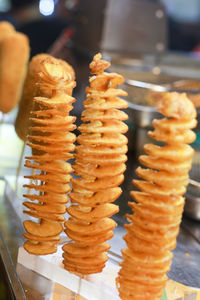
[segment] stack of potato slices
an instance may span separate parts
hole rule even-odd
[[[126,225],[127,233],[124,237],[128,248],[122,250],[123,259],[117,280],[120,297],[124,300],[134,299],[153,300],[160,300],[167,278],[166,274],[170,267],[172,256],[171,250],[175,247],[183,210],[184,202],[184,197],[182,196],[185,192],[188,181],[188,173],[191,167],[193,152],[192,146],[186,145],[195,141],[195,134],[191,129],[195,127],[197,123],[196,119],[196,112],[193,104],[186,96],[186,94],[170,93],[164,93],[158,104],[158,109],[166,118],[153,121],[154,131],[149,132],[149,136],[157,141],[164,143],[164,147],[152,144],[145,145],[144,149],[147,154],[139,157],[140,161],[146,168],[139,167],[135,172],[144,180],[134,180],[133,182],[140,191],[134,191],[130,193],[137,202],[129,203],[135,214],[126,216],[131,223]]]
[[[19,104],[19,108],[17,116],[15,123],[15,129],[18,136],[24,141],[27,139],[28,129],[30,125],[30,113],[34,108],[34,97],[43,97],[50,98],[52,94],[52,88],[48,89],[48,86],[43,86],[42,84],[38,85],[38,83],[40,80],[40,75],[42,71],[43,66],[42,62],[46,59],[50,59],[50,60],[61,64],[65,70],[65,72],[70,74],[72,78],[72,83],[75,78],[75,74],[73,69],[71,65],[64,61],[60,59],[56,59],[48,54],[38,54],[32,58],[28,66],[28,70],[23,90],[22,97]],[[71,95],[73,90],[73,84],[69,90],[69,85],[68,87],[67,94]]]
[[[71,95],[71,90],[75,87],[75,83],[71,75],[63,66],[59,61],[51,57],[47,57],[41,62],[40,87],[52,92],[49,97],[34,97],[35,110],[32,113],[31,121],[32,125],[29,129],[28,144],[34,150],[38,150],[30,157],[26,157],[25,166],[36,170],[36,174],[24,177],[30,179],[33,183],[23,185],[33,192],[23,195],[29,200],[23,203],[29,210],[23,211],[27,214],[38,219],[38,222],[28,220],[23,223],[26,231],[24,237],[28,240],[24,243],[24,247],[29,253],[37,255],[43,255],[56,252],[58,244],[60,240],[59,235],[63,229],[62,222],[66,221],[63,215],[66,211],[66,206],[65,204],[68,200],[66,194],[70,191],[70,187],[69,183],[71,178],[72,166],[66,161],[73,156],[70,152],[74,151],[75,134],[71,133],[76,127],[73,123],[75,122],[75,117],[68,115],[73,108],[72,104],[75,100]]]
[[[127,138],[123,135],[127,130],[127,125],[121,121],[128,119],[126,113],[119,110],[127,107],[127,102],[120,98],[120,96],[127,96],[126,92],[115,88],[124,82],[123,77],[117,74],[104,72],[111,64],[101,59],[101,54],[96,54],[90,66],[92,76],[89,81],[91,85],[86,88],[87,99],[84,102],[85,109],[82,114],[82,119],[83,123],[79,128],[81,134],[77,139],[79,144],[76,148],[76,158],[74,166],[75,174],[79,177],[72,180],[72,192],[70,193],[71,205],[67,210],[70,216],[69,220],[65,222],[65,233],[72,239],[72,243],[64,245],[63,250],[64,266],[68,271],[80,274],[89,274],[101,272],[108,258],[105,252],[111,247],[105,242],[112,238],[116,223],[109,217],[118,212],[118,206],[111,203],[117,199],[121,193],[121,188],[117,187],[122,183],[124,176],[127,147]]]

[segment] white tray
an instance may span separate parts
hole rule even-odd
[[[43,256],[37,256],[29,254],[25,251],[23,247],[20,247],[18,253],[18,263],[19,263],[32,270],[55,282],[62,285],[77,294],[87,299],[94,300],[120,300],[115,284],[115,279],[119,270],[119,267],[116,262],[110,258],[102,272],[103,273],[90,275],[83,278],[81,278],[67,271],[63,268],[62,259],[62,251],[61,246],[58,246],[58,250],[55,254]]]

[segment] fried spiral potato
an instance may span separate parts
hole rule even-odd
[[[15,129],[17,134],[23,141],[27,140],[28,129],[30,125],[30,112],[35,109],[34,106],[34,97],[50,97],[52,91],[48,87],[41,85],[37,84],[40,79],[40,75],[42,71],[42,62],[46,59],[50,59],[62,65],[66,72],[69,72],[72,78],[71,86],[69,85],[66,86],[67,90],[67,94],[71,95],[73,88],[73,81],[75,78],[75,74],[73,68],[66,62],[60,59],[56,59],[48,54],[38,54],[32,58],[29,64],[27,76],[25,82],[22,96],[21,100],[19,104],[19,108],[17,116],[15,123]],[[38,104],[35,108],[37,109]]]
[[[59,235],[63,229],[62,223],[65,221],[66,205],[68,199],[66,193],[70,192],[70,184],[72,167],[66,160],[74,156],[69,152],[74,151],[75,135],[69,131],[75,129],[74,121],[75,117],[68,115],[72,108],[72,103],[76,100],[66,92],[76,85],[71,75],[63,66],[59,61],[50,57],[47,57],[41,62],[40,71],[41,69],[39,87],[48,91],[49,97],[35,97],[34,102],[38,108],[31,113],[31,119],[32,125],[29,130],[27,145],[34,149],[41,151],[40,155],[34,155],[26,157],[25,166],[32,169],[36,170],[36,174],[24,176],[32,181],[28,184],[23,186],[34,192],[23,195],[28,200],[22,204],[28,209],[23,212],[38,219],[38,223],[28,220],[24,221],[24,227],[26,231],[24,237],[28,240],[24,243],[24,247],[29,253],[37,255],[44,255],[54,253],[57,249],[57,245],[60,241]]]
[[[20,100],[27,71],[28,62],[30,54],[29,39],[25,34],[15,31],[15,28],[9,23],[4,21],[0,23],[0,50],[1,54],[0,59],[0,109],[3,113],[7,113],[14,109]]]
[[[120,296],[122,300],[135,299],[154,300],[161,299],[162,294],[167,278],[166,274],[169,270],[172,257],[171,250],[175,248],[176,244],[176,238],[178,234],[184,206],[184,195],[188,181],[188,173],[191,167],[193,152],[193,148],[187,144],[195,141],[195,134],[191,129],[195,127],[197,123],[196,119],[196,112],[194,106],[185,94],[171,93],[164,93],[159,101],[158,109],[166,118],[153,121],[154,131],[149,131],[148,135],[157,141],[165,142],[163,146],[152,144],[144,145],[144,149],[147,155],[140,155],[139,160],[146,168],[138,167],[136,173],[143,180],[132,180],[139,191],[132,191],[131,195],[136,202],[130,202],[129,204],[135,214],[127,215],[127,218],[130,223],[126,226],[127,234],[123,237],[128,247],[122,250],[123,261],[117,279],[117,284]]]
[[[109,63],[101,59],[101,55],[97,54],[90,65],[91,73],[95,75],[90,78],[90,86],[86,88],[87,98],[84,102],[85,109],[82,114],[82,124],[79,128],[81,133],[77,139],[79,144],[76,148],[75,163],[73,167],[75,173],[79,178],[72,179],[72,191],[69,195],[71,201],[71,205],[67,210],[70,216],[69,220],[65,222],[65,233],[72,239],[72,243],[68,244],[63,247],[63,259],[64,266],[68,271],[84,275],[101,272],[108,258],[105,252],[111,247],[106,242],[113,237],[113,230],[117,224],[109,217],[118,212],[118,206],[111,203],[117,199],[121,193],[121,188],[117,187],[122,183],[124,176],[127,147],[127,138],[123,135],[127,131],[127,127],[122,121],[127,119],[127,114],[119,110],[127,107],[127,102],[118,97],[127,95],[125,91],[115,88],[124,81],[123,77],[117,74],[104,72],[105,69],[109,67]]]
[[[200,93],[197,91],[200,90],[200,81],[198,80],[179,80],[181,81],[176,81],[168,86],[169,87],[176,89],[186,90],[185,91],[185,92],[187,96],[193,103],[196,108],[199,108],[200,106]],[[159,100],[161,96],[162,92],[149,91],[146,96],[146,101],[149,105],[154,106],[156,107]],[[192,93],[188,90],[192,90],[196,91],[196,93]]]

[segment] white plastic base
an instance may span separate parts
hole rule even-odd
[[[69,289],[75,293],[87,299],[94,300],[120,300],[115,284],[115,279],[119,270],[119,266],[114,262],[110,258],[101,274],[95,274],[81,278],[67,271],[63,268],[62,259],[62,250],[60,245],[56,254],[51,255],[41,256],[37,256],[29,254],[25,251],[23,247],[19,247],[18,258],[18,263],[19,263],[32,270],[51,280],[60,284]]]

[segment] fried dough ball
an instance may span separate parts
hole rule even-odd
[[[146,299],[156,300],[161,298],[167,278],[166,274],[170,269],[170,264],[173,256],[171,252],[176,246],[176,238],[178,234],[184,206],[184,195],[188,181],[188,173],[191,167],[193,152],[195,151],[187,144],[195,141],[195,134],[191,129],[195,127],[197,123],[196,118],[196,112],[194,106],[185,94],[171,93],[164,93],[159,100],[158,110],[165,116],[165,118],[153,121],[154,131],[149,131],[148,135],[157,141],[165,142],[163,146],[152,144],[143,145],[146,155],[142,155],[138,158],[145,168],[139,167],[135,171],[142,180],[133,180],[134,184],[140,191],[132,191],[131,194],[135,202],[128,203],[135,214],[128,214],[127,217],[129,224],[125,226],[127,233],[124,238],[128,248],[122,250],[123,261],[117,279],[117,285],[121,299],[125,300],[132,299]]]
[[[74,156],[70,152],[74,150],[75,135],[69,131],[75,129],[74,121],[75,117],[69,115],[72,108],[72,103],[76,100],[70,94],[75,84],[72,76],[60,62],[48,56],[43,58],[41,62],[38,86],[40,90],[45,90],[46,97],[34,97],[34,103],[36,108],[31,114],[31,127],[29,127],[29,132],[27,144],[33,149],[40,151],[40,155],[34,155],[26,157],[25,166],[32,169],[36,170],[36,173],[24,177],[32,181],[28,184],[23,185],[32,192],[23,196],[28,200],[22,204],[28,209],[23,212],[38,219],[38,222],[27,220],[24,223],[25,232],[24,236],[27,240],[23,246],[29,253],[37,255],[44,255],[54,253],[57,249],[57,245],[60,241],[59,235],[63,229],[62,223],[65,221],[66,205],[68,199],[66,194],[70,191],[70,184],[72,167],[66,160]]]
[[[101,272],[108,258],[105,252],[111,247],[105,242],[112,238],[116,222],[109,218],[118,211],[118,206],[112,203],[120,196],[122,190],[118,186],[122,183],[124,176],[127,147],[127,138],[123,135],[127,130],[127,126],[122,121],[127,119],[127,115],[119,110],[127,107],[127,102],[118,97],[127,95],[125,91],[115,88],[124,81],[123,77],[117,74],[104,72],[105,69],[109,67],[109,63],[101,59],[101,54],[96,54],[90,66],[91,74],[95,74],[89,80],[90,86],[86,88],[87,99],[84,102],[85,109],[82,114],[82,125],[78,128],[81,133],[77,139],[79,144],[76,148],[75,163],[73,167],[75,173],[79,178],[72,179],[72,191],[69,195],[71,201],[71,205],[67,210],[70,216],[69,220],[65,222],[65,232],[72,240],[72,244],[63,246],[63,262],[64,266],[68,271],[84,275]]]

